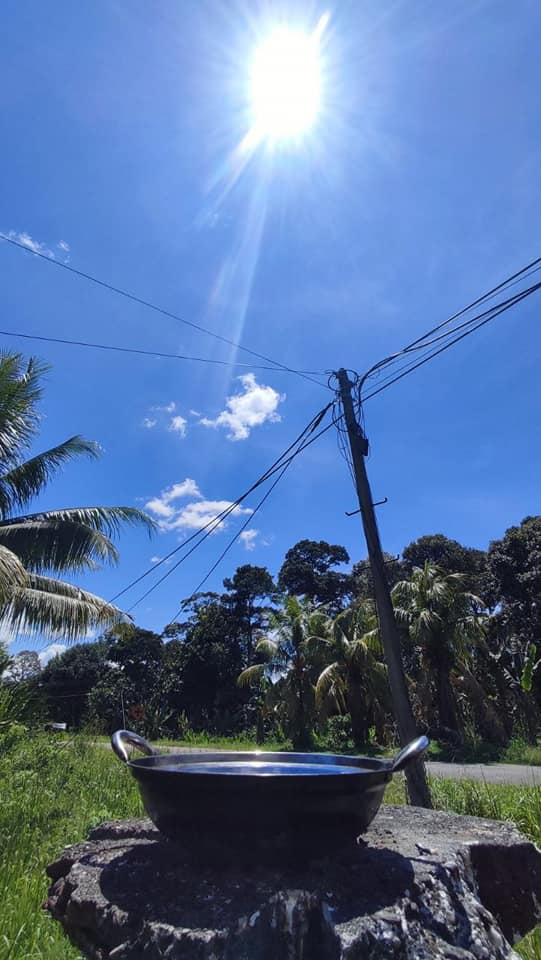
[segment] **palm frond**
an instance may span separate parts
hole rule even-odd
[[[5,517],[16,507],[21,508],[27,506],[30,501],[42,491],[46,484],[50,481],[61,466],[70,461],[84,455],[96,458],[99,454],[99,446],[95,443],[78,436],[74,436],[66,441],[19,464],[0,477],[0,514]]]
[[[242,671],[240,675],[237,678],[237,685],[241,688],[248,687],[260,682],[264,679],[265,673],[267,666],[266,664],[257,664],[249,667]]]
[[[40,418],[36,408],[42,394],[41,380],[48,367],[32,358],[26,362],[21,354],[2,354],[0,358],[0,461],[4,468],[14,466],[19,462],[21,449],[27,447],[38,429]]]
[[[13,590],[21,587],[25,585],[27,579],[27,575],[23,565],[17,555],[13,552],[0,544],[0,603],[6,601],[10,596]]]
[[[331,664],[322,671],[316,683],[315,690],[315,695],[316,705],[318,709],[322,708],[326,700],[331,699],[339,711],[346,712],[346,683],[342,674],[339,664],[335,662]]]
[[[30,573],[25,586],[14,590],[9,600],[0,606],[0,620],[12,630],[35,636],[45,634],[55,638],[61,637],[69,642],[84,637],[91,628],[110,626],[126,617],[121,610],[97,596],[68,583]]]
[[[78,508],[56,511],[52,511],[0,521],[0,542],[18,555],[26,568],[35,571],[51,570],[59,572],[93,568],[104,563],[117,563],[118,553],[108,534],[117,530],[121,522],[138,523],[151,528],[154,524],[145,514],[132,508]]]
[[[256,645],[256,652],[264,657],[268,662],[278,656],[280,646],[277,642],[264,636],[263,638],[259,639]]]

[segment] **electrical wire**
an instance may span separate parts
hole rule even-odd
[[[380,369],[394,362],[405,354],[414,350],[421,350],[428,346],[427,339],[478,305],[492,298],[503,289],[512,286],[541,269],[541,256],[532,261],[490,290],[444,321],[438,324],[420,337],[412,341],[399,351],[374,364],[361,378],[359,389],[361,391],[365,381]],[[475,321],[475,317],[470,321],[466,321],[466,324]],[[451,336],[452,330],[447,332]],[[459,329],[461,325],[453,329]]]
[[[171,620],[170,623],[175,623],[182,612],[185,603],[191,601],[196,596],[212,574],[216,569],[239,538],[248,525],[253,522],[253,518],[264,504],[286,472],[292,461],[290,459],[281,470],[276,478],[268,490],[258,503],[249,517],[244,522],[239,530],[235,532],[224,549],[215,562],[210,568],[189,597],[187,602],[185,600]]]
[[[246,353],[252,356],[295,374],[321,386],[325,386],[310,376],[287,366],[265,355],[261,354],[192,321],[186,319],[177,314],[103,280],[59,260],[52,258],[46,254],[30,248],[25,244],[0,232],[0,238],[12,246],[41,259],[48,264],[58,267],[116,294],[187,326]]]
[[[429,355],[414,363],[401,373],[388,379],[376,389],[363,398],[364,402],[380,393],[387,388],[445,351],[455,344],[484,326],[509,309],[516,304],[541,288],[541,283],[539,283],[513,298],[511,302],[507,302],[498,309],[498,306],[494,307],[489,316],[482,320],[474,326],[468,329],[436,350],[432,351]]]
[[[284,367],[246,363],[239,361],[230,361],[178,354],[107,344],[30,334],[12,331],[0,330],[0,336],[15,337],[36,341],[125,353],[164,359],[168,359],[198,362],[217,365],[246,367],[252,370],[256,369],[277,372],[293,372],[304,375],[320,375],[318,371],[310,371],[290,370]]]
[[[195,545],[194,550],[215,529],[253,492],[283,467],[288,464],[303,450],[329,429],[332,425],[331,423],[312,437],[313,433],[322,421],[329,409],[334,405],[332,401],[316,414],[305,428],[265,472],[238,498],[165,556],[157,563],[148,568],[124,588],[112,597],[109,602],[113,603],[196,539],[201,537],[200,541]],[[171,570],[154,585],[157,586],[172,573],[177,566],[194,551],[190,550]],[[295,447],[299,448],[291,453]],[[305,437],[309,438],[302,442]]]

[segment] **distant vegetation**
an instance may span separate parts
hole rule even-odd
[[[232,577],[224,580],[224,593],[203,593],[184,601],[182,618],[158,634],[120,623],[96,642],[75,645],[40,671],[36,655],[24,652],[11,660],[10,672],[46,718],[105,733],[126,725],[151,738],[188,738],[194,734],[250,736],[259,741],[292,742],[295,747],[349,750],[390,745],[395,737],[369,569],[365,562],[343,570],[350,559],[342,546],[304,540],[288,550],[276,581],[265,567],[241,565]],[[541,680],[541,517],[529,517],[490,545],[487,552],[472,550],[440,534],[422,537],[405,548],[401,560],[386,558],[412,700],[419,727],[438,740],[446,756],[488,756],[516,749],[517,740],[530,745],[533,757],[540,732]]]

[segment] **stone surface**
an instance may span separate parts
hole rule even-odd
[[[469,960],[501,960],[518,956],[509,946],[541,921],[541,853],[509,824],[411,808],[384,806],[359,845],[341,848],[333,858],[316,859],[298,866],[242,866],[234,862],[210,865],[188,858],[181,845],[163,839],[147,819],[106,823],[95,829],[87,842],[67,848],[47,870],[52,882],[47,906],[74,942],[92,960],[127,960],[133,958],[180,960],[396,960]]]

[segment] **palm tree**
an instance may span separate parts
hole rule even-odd
[[[320,667],[320,641],[328,627],[329,619],[326,615],[314,610],[308,601],[301,602],[295,596],[287,596],[283,610],[274,614],[271,623],[272,635],[257,641],[256,652],[263,662],[247,667],[239,676],[237,682],[240,687],[256,684],[264,688],[266,702],[269,708],[284,707],[294,749],[305,749],[313,743],[313,716],[315,702],[313,680]]]
[[[325,713],[332,709],[339,713],[350,715],[354,743],[359,747],[368,742],[370,719],[374,718],[380,731],[383,727],[383,716],[390,708],[388,683],[385,665],[378,659],[382,653],[374,601],[366,600],[357,606],[341,613],[333,621],[331,638],[321,642],[327,644],[334,661],[323,669],[317,680],[315,689],[316,706]]]
[[[62,466],[81,456],[98,457],[100,451],[98,445],[79,436],[75,436],[48,450],[24,459],[25,454],[38,431],[40,421],[37,406],[42,394],[42,379],[47,368],[32,358],[26,362],[20,354],[0,355],[0,622],[13,632],[58,635],[70,640],[84,635],[90,627],[110,624],[122,615],[117,608],[89,592],[55,578],[56,573],[72,573],[95,568],[103,562],[117,562],[118,554],[112,540],[124,523],[143,525],[150,531],[155,525],[142,511],[128,507],[81,507],[23,513]]]
[[[484,641],[486,617],[478,612],[483,608],[482,601],[464,588],[464,575],[454,573],[450,574],[428,562],[421,568],[414,568],[410,580],[399,581],[391,590],[397,621],[408,629],[410,639],[419,652],[424,673],[435,682],[436,704],[440,729],[449,731],[460,739],[461,733],[456,701],[451,680],[452,673],[458,670],[468,671],[475,645]]]

